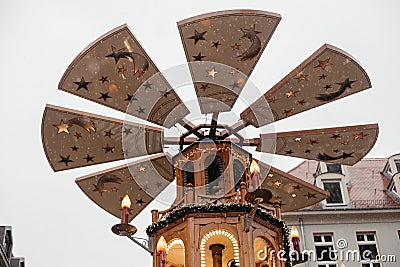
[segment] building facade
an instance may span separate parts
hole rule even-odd
[[[330,192],[330,196],[322,202],[300,210],[284,213],[283,217],[287,224],[296,226],[300,234],[302,250],[309,254],[309,260],[302,266],[313,267],[396,267],[400,266],[400,200],[398,190],[400,186],[400,154],[384,159],[364,159],[353,166],[349,166],[311,161],[304,161],[293,169],[289,173]]]
[[[22,257],[15,257],[12,252],[13,246],[12,226],[0,226],[0,267],[25,267],[25,259]]]

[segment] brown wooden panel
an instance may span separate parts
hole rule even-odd
[[[150,58],[126,25],[122,25],[99,38],[80,53],[68,67],[59,84],[59,89],[126,113],[129,102],[138,106],[128,112],[133,116],[170,128],[179,120],[185,117],[189,112],[178,96]],[[137,95],[139,88],[143,93]],[[172,112],[173,116],[166,116]]]
[[[242,119],[256,127],[262,126],[328,103],[367,89],[371,87],[371,83],[369,78],[365,71],[353,57],[347,53],[333,46],[325,44],[268,91],[245,110],[240,115]]]
[[[379,131],[377,123],[376,124],[362,125],[309,130],[279,133],[275,134],[264,134],[260,135],[260,142],[257,147],[257,151],[307,159],[347,165],[353,165],[363,158],[372,148],[376,141]]]
[[[82,167],[91,165],[152,154],[159,153],[163,150],[161,140],[163,133],[162,129],[124,121],[60,107],[47,105],[44,112],[42,122],[42,139],[43,147],[50,165],[54,171],[58,171]]]
[[[103,209],[113,215],[119,218],[121,217],[121,200],[127,194],[131,201],[131,207],[132,211],[129,217],[129,222],[134,218],[149,204],[174,180],[173,175],[173,171],[169,156],[163,154],[159,154],[127,165],[120,166],[82,177],[76,179],[76,182],[81,189],[89,198]]]
[[[230,10],[226,11],[209,13],[194,17],[178,22],[178,26],[186,56],[188,62],[213,62],[205,64],[190,64],[190,69],[202,113],[208,113],[228,111],[232,108],[247,80],[253,70],[276,28],[281,18],[278,14],[263,11],[251,10]]]
[[[257,160],[260,170],[262,181],[261,187],[270,190],[272,194],[271,203],[276,202],[281,202],[281,208],[283,212],[301,209],[319,202],[330,196],[329,192],[325,191],[302,180],[296,177],[271,166],[263,162]]]

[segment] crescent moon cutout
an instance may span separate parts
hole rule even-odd
[[[93,184],[94,188],[93,190],[94,192],[97,191],[102,197],[102,193],[106,192],[108,191],[104,188],[104,184],[107,183],[115,183],[120,184],[124,181],[122,179],[113,174],[106,174],[99,178],[97,185]]]
[[[261,49],[261,41],[257,35],[258,34],[262,32],[256,31],[255,30],[255,23],[252,28],[251,26],[249,29],[245,29],[241,28],[242,33],[243,31],[243,35],[240,39],[246,38],[250,40],[251,42],[251,46],[238,57],[240,57],[240,61],[244,61],[252,59],[256,56],[257,56]]]

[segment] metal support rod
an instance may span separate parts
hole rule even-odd
[[[216,130],[217,122],[219,114],[218,112],[214,112],[212,116],[211,126],[213,126],[210,129],[210,138],[213,139],[215,138],[216,134]]]
[[[250,213],[245,215],[245,232],[249,232],[250,228],[250,226],[253,220],[256,213],[258,207],[260,203],[260,202],[264,201],[260,198],[256,198],[255,200],[255,204],[251,212]]]
[[[153,242],[151,241],[150,240],[151,239],[153,238],[151,237],[147,240],[143,238],[136,238],[131,236],[127,236],[128,238],[138,245],[144,249],[152,255],[153,255],[153,251],[154,252],[152,247],[153,247],[151,243]],[[143,240],[143,242],[147,244],[147,246],[137,240]]]

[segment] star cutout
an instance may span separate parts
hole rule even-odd
[[[139,172],[143,172],[147,169],[145,167],[141,166],[139,168]]]
[[[168,98],[168,95],[171,93],[167,90],[169,89],[165,89],[164,91],[159,91],[162,97],[163,96],[166,98]]]
[[[274,103],[278,100],[277,99],[274,95],[274,97],[270,98],[267,99],[268,103]]]
[[[296,77],[297,82],[299,82],[307,80],[308,75],[300,74]]]
[[[111,130],[107,131],[103,131],[105,132],[105,137],[107,137],[111,138],[112,135],[114,135]]]
[[[201,90],[202,88],[204,92],[207,88],[211,88],[210,87],[208,83],[204,84],[202,83],[200,87]]]
[[[275,174],[271,172],[271,173],[268,174],[269,179],[270,178],[272,178],[276,175]]]
[[[78,139],[81,138],[82,138],[82,134],[77,132],[76,131],[74,136]]]
[[[352,86],[351,88],[352,83],[356,82],[356,80],[350,81],[349,78],[345,78],[347,79],[345,81],[341,83],[337,83],[339,86],[340,84],[341,89],[352,88]]]
[[[234,75],[239,72],[235,69],[233,67],[229,73],[230,74],[233,76]]]
[[[296,95],[297,91],[290,90],[289,92],[285,93],[287,97],[288,98],[292,97],[296,97]]]
[[[112,192],[118,192],[119,189],[117,187],[113,187],[111,188]]]
[[[307,149],[303,152],[307,154],[312,152],[311,151],[310,149],[309,149]]]
[[[318,140],[316,139],[309,139],[311,140],[307,143],[311,145],[318,144]]]
[[[154,185],[157,186],[158,188],[162,187],[162,183],[160,182],[158,182]]]
[[[137,98],[133,95],[127,94],[127,98],[123,100],[126,101],[130,101],[128,102],[133,101],[137,100]]]
[[[94,160],[94,156],[90,156],[88,153],[87,156],[83,159],[85,159],[87,163],[92,162],[94,162],[93,158]]]
[[[194,32],[194,35],[188,38],[190,39],[194,39],[194,44],[197,44],[198,41],[203,40],[207,40],[204,38],[204,34],[205,35],[207,31],[206,31],[199,33],[196,29]]]
[[[140,205],[139,206],[143,205],[144,201],[141,199],[136,199],[136,204]]]
[[[323,88],[327,90],[332,88],[332,85],[330,84],[328,84],[324,86],[325,87]]]
[[[336,149],[332,151],[335,153],[338,153],[339,151],[340,150]]]
[[[297,137],[293,139],[295,142],[299,142],[303,139],[301,137]]]
[[[364,132],[359,132],[361,133],[357,133],[353,135],[355,140],[360,139],[365,139],[363,138],[369,135],[362,133]]]
[[[145,112],[144,113],[145,108],[139,107],[139,109],[135,111],[139,112],[137,113],[140,114],[144,114]]]
[[[316,198],[316,194],[314,193],[312,193],[308,192],[307,195],[304,195],[307,199]]]
[[[215,78],[215,74],[219,73],[215,71],[215,68],[210,69],[212,70],[206,71],[208,72],[208,76],[210,76],[214,78]]]
[[[325,80],[328,75],[324,74],[323,73],[320,77],[319,75],[319,80],[324,79]]]
[[[302,187],[299,185],[294,185],[293,188],[295,190],[300,190]]]
[[[283,183],[278,180],[274,182],[274,184],[277,188],[278,187]]]
[[[119,59],[123,58],[127,58],[127,52],[123,50],[125,50],[125,48],[119,49],[119,50],[117,49],[113,46],[111,46],[112,51],[113,52],[105,57],[113,57],[115,61],[116,65],[118,63]]]
[[[126,137],[128,134],[132,134],[132,128],[128,128],[124,127],[123,133],[124,133]]]
[[[207,56],[202,56],[201,53],[201,51],[198,55],[192,56],[194,59],[194,61],[203,61],[201,60]]]
[[[341,136],[340,134],[331,134],[333,135],[329,138],[334,138],[335,140],[342,137]]]
[[[75,146],[71,147],[72,151],[78,151],[79,148],[74,145]]]
[[[150,89],[152,89],[151,85],[152,87],[152,84],[148,81],[144,84],[143,85],[143,86],[145,90]]]
[[[291,112],[292,114],[293,109],[288,109],[290,110],[284,109],[283,113],[281,114],[284,114],[287,118]]]
[[[102,77],[98,80],[101,81],[103,83],[107,82],[108,81],[108,77],[106,76],[100,76]]]
[[[284,152],[286,153],[284,154],[288,155],[292,155],[294,152],[291,150],[289,150]]]
[[[74,162],[70,159],[70,155],[69,155],[66,157],[60,155],[61,159],[59,162],[60,163],[65,163],[65,164],[67,167],[69,163],[72,162]]]
[[[76,89],[77,91],[81,89],[82,88],[88,90],[88,87],[87,86],[93,82],[86,82],[83,76],[82,76],[80,81],[78,82],[72,82],[77,85],[78,85],[77,89]]]
[[[232,50],[239,50],[240,49],[240,45],[236,43],[233,45],[231,45]]]
[[[321,67],[323,71],[324,70],[325,70],[326,67],[330,65],[333,65],[329,62],[330,60],[330,58],[329,58],[325,60],[320,61],[322,60],[318,60],[319,64],[313,68],[316,68]]]
[[[348,145],[349,143],[349,141],[346,141],[342,142],[342,145]]]
[[[302,106],[307,102],[303,99],[298,101],[297,100],[297,104],[302,105]]]
[[[108,92],[105,93],[99,93],[102,95],[98,98],[101,99],[105,100],[103,101],[106,102],[108,98],[111,98],[111,95],[110,97]]]
[[[62,119],[60,123],[61,124],[56,125],[52,125],[54,126],[58,129],[57,134],[59,134],[63,132],[67,133],[68,135],[69,133],[69,132],[68,128],[72,126],[68,124],[66,124]]]
[[[108,143],[105,148],[104,146],[103,149],[105,150],[105,154],[109,152],[114,153],[114,151],[115,147],[111,147]]]
[[[96,188],[91,191],[95,192],[97,192],[95,191],[99,192],[99,193],[102,197],[102,193],[108,192],[108,190],[103,188],[104,187],[98,186],[94,184],[93,186]]]
[[[211,42],[213,43],[212,47],[216,47],[214,48],[218,49],[218,46],[222,44],[219,43],[219,41],[215,42]]]
[[[239,84],[240,86],[240,83],[236,81],[233,81],[235,82],[231,85],[229,86],[232,86],[232,90],[234,90],[236,88],[240,88]]]

